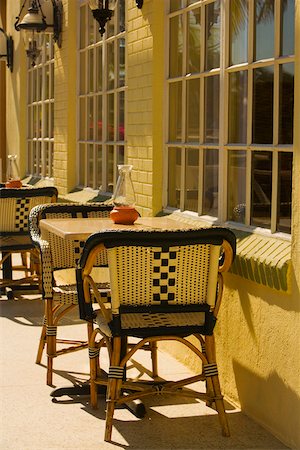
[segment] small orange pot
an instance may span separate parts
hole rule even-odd
[[[110,213],[110,217],[114,223],[118,224],[129,225],[133,224],[137,219],[139,215],[137,211],[134,207],[124,206],[116,207],[116,205]]]
[[[15,180],[10,180],[6,181],[5,186],[7,188],[21,188],[22,186],[22,181],[19,179],[13,179]]]

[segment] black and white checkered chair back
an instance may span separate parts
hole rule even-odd
[[[0,231],[4,233],[28,234],[28,220],[30,211],[37,205],[51,203],[57,200],[58,193],[56,188],[52,187],[44,187],[42,188],[32,188],[10,189],[4,188],[0,190]]]
[[[230,230],[219,228],[206,229],[173,231],[108,231],[94,234],[87,241],[80,264],[83,268],[92,249],[97,245],[103,244],[107,251],[109,267],[112,298],[112,312],[118,314],[120,307],[161,307],[172,306],[179,307],[187,305],[206,304],[214,307],[216,296],[221,247],[224,240],[228,240],[235,253],[235,236]]]
[[[107,218],[112,208],[111,206],[105,205],[99,203],[83,204],[62,204],[59,203],[55,205],[46,205],[40,208],[36,208],[31,215],[31,234],[37,233],[40,234],[39,225],[39,221],[42,219],[83,218]],[[56,270],[72,268],[74,269],[77,265],[85,242],[77,240],[66,240],[52,233],[46,232],[43,236],[45,240],[49,242],[51,251],[51,260],[50,262],[52,270]],[[97,266],[107,266],[107,256],[105,251],[98,259],[96,263]]]

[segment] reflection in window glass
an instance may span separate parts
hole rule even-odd
[[[294,66],[293,62],[288,64],[284,64],[280,66],[280,78],[279,101],[279,144],[293,144],[293,135],[294,103]]]
[[[169,63],[170,71],[170,77],[174,77],[178,76],[182,74],[182,64],[183,60],[182,55],[183,40],[181,16],[174,16],[170,21],[170,59]]]
[[[88,138],[89,140],[93,140],[94,136],[94,118],[93,101],[93,97],[88,97]]]
[[[200,48],[201,38],[200,13],[200,9],[194,9],[188,13],[188,22],[187,27],[188,25],[187,38],[188,41],[187,46],[187,72],[190,73],[200,72]]]
[[[271,210],[272,188],[272,153],[270,152],[260,151],[262,152],[253,152],[252,157],[252,184],[251,213],[252,220],[251,221],[251,225],[270,228],[271,220]]]
[[[80,98],[80,114],[79,133],[79,137],[81,140],[85,140],[86,138],[86,122],[87,118],[86,109],[86,99],[84,98]]]
[[[219,138],[219,76],[211,76],[205,78],[205,142],[209,143],[218,142]]]
[[[287,0],[281,3],[282,13],[282,28],[281,51],[281,55],[290,55],[294,54],[294,43],[295,29],[294,30],[295,23],[295,0]]]
[[[229,74],[229,113],[228,117],[229,129],[228,137],[229,143],[246,143],[247,133],[247,86],[248,80],[247,71],[241,71]]]
[[[178,209],[180,208],[180,201],[181,179],[181,150],[178,148],[169,148],[168,153],[168,206]]]
[[[125,160],[125,151],[124,146],[118,146],[118,150],[117,154],[118,156],[117,163],[118,165],[123,164],[124,164]]]
[[[256,14],[255,27],[255,60],[259,60],[274,57],[274,0],[263,1],[259,0],[255,0],[255,10]]]
[[[248,0],[231,0],[230,5],[230,65],[233,65],[241,63],[246,62],[248,57],[248,53],[247,49],[248,43]]]
[[[219,67],[220,65],[220,1],[218,0],[209,4],[205,7],[206,19],[206,38],[205,65],[205,69],[208,70]]]
[[[219,153],[217,149],[204,149],[204,162],[203,185],[203,207],[202,214],[211,216],[216,217],[218,216],[218,182],[219,160]]]
[[[169,85],[169,141],[180,141],[182,132],[182,82],[176,82]]]
[[[86,65],[85,60],[86,55],[85,53],[81,53],[80,56],[80,94],[82,94],[86,93]]]
[[[86,14],[87,6],[82,6],[84,7],[80,8],[80,47],[81,49],[85,47],[86,43],[85,39],[86,33]]]
[[[193,79],[187,81],[187,140],[190,142],[199,141],[199,127],[200,105],[200,83],[199,79]]]
[[[245,213],[246,191],[246,151],[229,151],[228,156],[228,202],[227,200],[228,208],[228,220],[230,220],[241,223],[245,223]]]
[[[273,141],[273,90],[274,78],[273,74],[274,72],[273,67],[263,67],[254,70],[253,103],[253,137],[252,139],[253,143],[266,144],[271,144]]]
[[[199,149],[188,149],[186,152],[185,182],[185,200],[184,209],[186,210],[198,212],[198,198],[199,192],[198,188],[199,180]]]
[[[291,218],[292,182],[292,170],[293,154],[291,153],[279,152],[279,156],[278,160],[279,166],[278,201],[278,208],[277,229],[280,231],[290,233],[291,231]]]
[[[101,91],[102,89],[102,82],[103,78],[102,71],[103,73],[102,67],[103,63],[102,58],[102,46],[98,46],[96,49],[97,54],[96,61],[96,91]]]

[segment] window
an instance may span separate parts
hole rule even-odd
[[[53,177],[54,125],[54,56],[52,35],[47,34],[39,37],[40,41],[41,52],[36,61],[36,65],[32,67],[28,61],[27,107],[27,174],[35,177],[44,178],[49,178]]]
[[[102,38],[99,32],[97,24],[86,2],[80,5],[80,31],[79,54],[80,61],[79,76],[79,137],[78,144],[79,162],[78,171],[79,187],[88,187],[99,190],[103,193],[112,192],[117,174],[117,164],[124,163],[124,137],[125,129],[124,125],[125,85],[125,0],[120,0],[117,4],[113,17],[106,25],[106,32]]]
[[[169,35],[168,115],[167,162],[168,166],[167,207],[192,211],[221,222],[230,221],[246,225],[290,233],[291,227],[291,200],[293,148],[294,58],[294,34],[295,0],[271,0],[267,2],[258,0],[177,0],[171,0],[168,17]]]

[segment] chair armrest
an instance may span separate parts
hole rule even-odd
[[[37,249],[39,250],[41,262],[41,267],[43,298],[52,298],[53,275],[51,251],[49,242],[35,235],[36,236],[31,236],[32,241]]]

